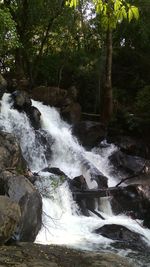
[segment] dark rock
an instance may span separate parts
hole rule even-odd
[[[67,177],[65,173],[58,168],[54,167],[47,167],[43,169],[42,168],[42,172],[48,172],[54,174],[58,176],[62,176]]]
[[[123,176],[124,175],[129,175],[140,172],[144,166],[146,160],[140,157],[128,155],[118,150],[119,151],[114,152],[109,158],[110,161],[112,165],[113,164],[115,170],[116,168],[116,173],[120,172],[119,173]]]
[[[1,74],[0,75],[0,100],[2,98],[3,94],[7,92],[7,82]]]
[[[83,121],[78,123],[77,123],[73,125],[72,129],[72,133],[77,137],[79,141],[83,146],[87,148],[91,148],[97,145],[98,145],[98,143],[104,139],[106,135],[105,129],[103,125],[97,122],[87,121]]]
[[[110,225],[104,225],[104,226],[100,228],[95,230],[94,232],[98,234],[100,234],[105,237],[116,241],[120,241],[124,243],[124,247],[136,248],[134,247],[141,249],[145,249],[146,247],[146,242],[144,242],[141,235],[135,232],[133,232],[124,226],[120,225],[112,224],[108,224]]]
[[[78,176],[72,179],[68,179],[68,182],[71,189],[71,191],[82,190],[84,190],[88,188],[85,178],[84,179],[83,175],[79,175],[81,176]]]
[[[121,136],[109,136],[107,137],[107,141],[110,143],[114,143],[118,148],[119,146],[120,151],[125,153],[129,155],[142,157],[145,158],[149,158],[149,152],[150,150],[149,143],[145,143],[143,139],[140,139],[129,136],[119,135]]]
[[[66,98],[61,109],[61,114],[64,120],[65,120],[69,123],[73,123],[74,124],[78,123],[81,119],[81,105],[77,102],[73,102],[75,101],[69,98]]]
[[[26,163],[22,156],[21,150],[16,138],[11,134],[0,131],[0,169],[10,168],[14,168],[18,170],[18,171],[22,171],[26,169]]]
[[[149,213],[150,205],[150,185],[139,185],[135,184],[137,185],[130,185],[126,187],[122,188],[118,188],[118,192],[116,189],[113,194],[113,198],[111,200],[111,205],[114,212],[116,214],[124,213],[134,219],[139,219],[144,220],[143,225],[149,228],[150,228],[150,217]]]
[[[28,116],[30,120],[32,127],[37,130],[42,127],[41,126],[40,120],[41,114],[40,112],[36,107],[32,106],[30,107],[28,108],[30,109],[25,109],[26,113]]]
[[[51,147],[54,142],[54,140],[50,134],[46,131],[42,129],[38,129],[40,130],[36,130],[35,133],[36,139],[36,143],[37,143],[43,147],[44,151],[44,153],[48,162],[50,161],[52,153],[51,148]]]
[[[20,111],[25,111],[25,110],[30,108],[32,104],[31,100],[28,95],[25,91],[20,91],[18,90],[12,93],[12,98],[14,102],[14,108]]]
[[[42,222],[42,202],[41,197],[39,193],[35,188],[29,181],[29,180],[22,175],[19,176],[15,173],[11,173],[7,171],[3,171],[0,176],[0,180],[1,188],[5,195],[9,196],[11,200],[15,201],[19,204],[21,211],[21,218],[15,233],[16,240],[33,242],[35,239],[38,233],[41,228]],[[3,185],[3,190],[2,188]]]
[[[108,178],[101,173],[97,168],[92,168],[90,171],[91,180],[94,181],[92,180],[96,181],[97,185],[97,188],[101,189],[104,188],[108,188]]]
[[[57,107],[61,107],[67,94],[67,91],[63,89],[57,87],[53,87],[39,86],[40,87],[33,88],[31,94],[31,98],[35,99],[35,100],[43,102],[44,104],[53,106]]]
[[[5,243],[12,237],[19,222],[21,215],[21,213],[19,205],[6,196],[0,196],[0,244],[4,244]]]
[[[31,99],[30,99],[28,94],[24,91],[20,91],[18,90],[12,93],[12,98],[14,102],[13,107],[19,111],[21,112],[25,112],[29,118],[30,120],[30,122],[33,128],[38,129],[41,127],[40,120],[41,113],[40,112],[36,107],[32,106],[32,104]]]

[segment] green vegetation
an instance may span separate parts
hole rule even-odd
[[[145,114],[148,114],[149,107],[148,103],[150,86],[150,77],[149,73],[150,65],[150,19],[149,15],[150,9],[150,0],[70,0],[66,1],[62,0],[21,0],[4,0],[0,2],[0,61],[1,73],[8,79],[28,79],[30,90],[37,85],[43,85],[56,86],[66,89],[75,84],[79,92],[78,98],[84,112],[97,113],[101,113],[101,120],[106,126],[114,113],[113,118],[123,111],[128,114],[134,114],[140,118],[145,120]]]

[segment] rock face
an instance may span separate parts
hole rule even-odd
[[[24,170],[26,167],[26,163],[22,156],[20,147],[18,143],[16,138],[11,134],[0,131],[0,169],[13,168],[15,168],[20,170]]]
[[[15,237],[17,240],[24,241],[28,241],[32,242],[35,240],[36,236],[41,228],[42,222],[42,202],[41,197],[39,193],[35,188],[29,181],[29,180],[22,175],[19,176],[15,173],[11,173],[7,171],[3,171],[0,175],[1,194],[6,194],[11,200],[15,201],[19,204],[21,211],[21,218],[19,223],[15,232]]]
[[[21,215],[21,213],[19,205],[15,202],[11,200],[8,197],[4,196],[0,196],[0,244],[4,244],[5,243],[12,237],[19,222]]]

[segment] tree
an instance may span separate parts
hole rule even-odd
[[[113,110],[112,84],[112,54],[113,50],[112,41],[112,33],[114,29],[116,29],[117,25],[121,23],[124,19],[128,20],[129,22],[133,19],[139,19],[139,14],[138,9],[135,5],[130,4],[125,0],[92,0],[92,2],[95,6],[96,12],[100,15],[100,19],[102,26],[105,31],[106,37],[105,44],[106,48],[105,67],[105,76],[104,87],[102,107],[101,120],[104,124],[106,126],[107,126],[111,118]],[[80,4],[80,0],[69,0],[65,2],[67,3],[66,4],[71,6],[69,7],[76,7]]]

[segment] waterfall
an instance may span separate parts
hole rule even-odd
[[[64,244],[76,247],[85,248],[89,248],[101,245],[103,248],[109,245],[112,241],[109,239],[93,233],[93,230],[99,228],[105,224],[121,224],[133,231],[139,233],[144,236],[148,243],[150,244],[150,230],[142,227],[134,220],[124,215],[120,215],[116,216],[112,213],[109,198],[103,199],[99,204],[105,220],[103,220],[93,215],[86,217],[81,214],[77,205],[74,201],[71,193],[66,182],[60,184],[56,187],[53,186],[53,181],[57,182],[58,176],[41,171],[39,171],[48,166],[57,167],[65,173],[68,177],[73,178],[80,175],[84,175],[90,188],[95,188],[95,181],[91,181],[89,171],[85,164],[86,160],[94,166],[106,176],[109,178],[109,186],[114,186],[117,182],[115,177],[112,177],[111,172],[112,167],[109,162],[108,157],[117,149],[114,145],[110,145],[101,151],[98,149],[94,149],[91,151],[87,151],[79,144],[77,140],[72,134],[70,125],[63,121],[55,108],[46,106],[41,103],[36,101],[32,101],[32,105],[38,108],[41,113],[41,121],[42,129],[54,139],[51,148],[52,152],[52,156],[50,160],[47,160],[45,153],[45,149],[37,138],[34,130],[31,126],[28,118],[25,113],[20,113],[16,110],[12,108],[12,102],[9,94],[4,94],[1,104],[0,123],[0,129],[7,132],[15,134],[20,143],[23,155],[27,162],[30,169],[34,172],[39,172],[41,177],[36,185],[41,193],[46,189],[46,193],[43,196],[43,227],[37,237],[36,242],[47,244]]]

